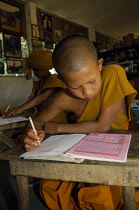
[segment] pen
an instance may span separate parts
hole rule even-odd
[[[38,135],[33,122],[31,117],[29,117],[29,120],[31,124],[33,130],[36,136],[37,135]],[[38,140],[36,140],[39,146],[40,146],[40,143],[42,143]]]
[[[5,111],[4,115],[2,116],[4,119],[5,115],[9,109],[10,108],[10,104],[9,104]]]

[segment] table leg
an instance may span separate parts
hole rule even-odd
[[[123,188],[124,203],[124,209],[127,210],[136,210],[135,199],[135,188],[131,186],[126,186],[124,187]]]
[[[28,177],[22,176],[16,176],[17,183],[18,187],[18,209],[21,210],[29,210],[29,199],[28,184]]]
[[[2,141],[10,148],[12,148],[16,146],[16,144],[11,140],[13,139],[11,139],[6,135],[5,135],[3,131],[0,131],[0,137],[1,141]]]

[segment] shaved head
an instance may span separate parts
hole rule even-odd
[[[65,73],[77,71],[81,71],[82,68],[87,64],[90,59],[97,63],[98,58],[97,57],[96,49],[95,48],[90,40],[82,36],[78,35],[74,35],[64,39],[57,44],[54,51],[52,55],[52,59],[54,67],[59,75],[61,75]]]

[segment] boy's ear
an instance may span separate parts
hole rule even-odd
[[[98,65],[101,72],[102,68],[104,60],[105,59],[101,58],[98,60]]]

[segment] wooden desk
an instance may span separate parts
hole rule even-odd
[[[27,121],[22,121],[20,122],[16,122],[3,125],[0,125],[0,141],[4,142],[4,144],[5,144],[10,148],[12,148],[16,146],[16,144],[12,141],[11,137],[12,133],[13,135],[14,129],[18,128],[25,127],[27,123]]]
[[[18,187],[19,210],[29,210],[28,181],[28,177],[34,177],[38,178],[54,180],[73,181],[91,183],[96,183],[110,185],[124,186],[123,188],[125,204],[125,210],[135,210],[135,204],[134,199],[135,193],[134,186],[139,187],[139,132],[121,131],[114,131],[111,133],[132,133],[132,139],[129,150],[127,162],[125,163],[120,163],[100,161],[96,161],[86,160],[80,164],[78,163],[59,162],[42,160],[25,160],[17,158],[14,159],[10,158],[10,164],[11,174],[16,176]]]

